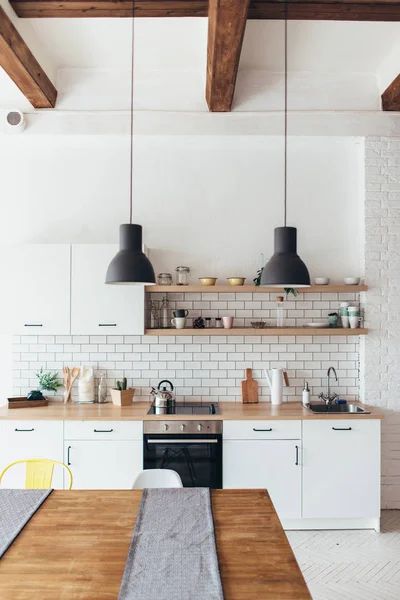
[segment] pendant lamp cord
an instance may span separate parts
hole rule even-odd
[[[133,141],[134,121],[133,117],[134,99],[134,11],[135,9],[134,0],[132,0],[132,19],[131,52],[131,76],[130,99],[130,189],[130,225],[133,221]]]
[[[285,0],[285,21],[284,36],[285,40],[284,57],[284,67],[285,71],[284,86],[284,94],[285,98],[284,109],[284,225],[286,228],[287,222],[287,159],[288,155],[287,148],[288,124],[288,34],[288,1]]]

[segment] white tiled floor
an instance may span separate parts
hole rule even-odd
[[[382,511],[381,534],[371,530],[349,531],[310,531],[286,532],[314,600],[400,600],[400,511]]]

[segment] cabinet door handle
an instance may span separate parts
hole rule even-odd
[[[295,447],[296,451],[295,465],[298,466],[299,464],[299,446],[296,445]]]
[[[67,451],[67,466],[71,466],[70,457],[70,451],[72,447],[70,446],[68,446]]]
[[[108,433],[113,432],[113,429],[105,430],[100,430],[94,429],[94,432],[99,433]]]
[[[34,428],[30,429],[21,429],[15,428],[15,431],[18,432],[33,432],[34,430]]]
[[[24,324],[24,327],[41,327],[44,325],[42,324]]]
[[[99,323],[98,326],[101,327],[115,327],[118,325],[115,323]]]
[[[272,428],[264,429],[259,429],[253,428],[253,431],[256,432],[271,432],[272,430]]]
[[[338,428],[332,427],[333,430],[338,431],[349,431],[353,429],[351,427],[345,428]]]

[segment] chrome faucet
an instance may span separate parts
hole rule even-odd
[[[329,367],[328,371],[327,372],[327,392],[326,396],[323,392],[318,395],[318,396],[327,406],[331,404],[338,396],[336,393],[331,394],[330,391],[330,375],[332,371],[334,375],[337,383],[338,380],[336,371],[334,367]]]

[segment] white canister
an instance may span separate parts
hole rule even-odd
[[[87,366],[81,366],[80,373],[78,385],[78,402],[87,403],[93,403],[95,400],[95,388],[94,371],[93,367]]]

